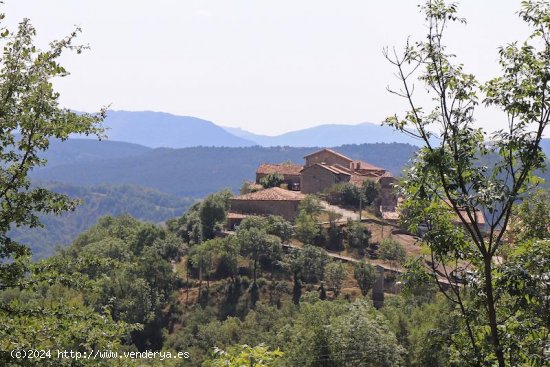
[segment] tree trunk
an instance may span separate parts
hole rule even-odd
[[[487,308],[489,323],[491,331],[491,339],[496,357],[497,357],[499,367],[505,367],[505,363],[504,354],[501,348],[500,343],[497,324],[497,317],[496,313],[494,297],[493,293],[492,276],[492,258],[488,253],[484,259],[485,290],[487,295]]]

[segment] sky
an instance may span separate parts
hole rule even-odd
[[[398,86],[393,69],[381,52],[387,46],[401,49],[409,35],[413,41],[423,39],[426,29],[417,1],[409,0],[298,0],[4,0],[5,23],[11,27],[24,18],[29,18],[38,31],[36,43],[44,49],[51,40],[63,38],[77,26],[83,28],[77,42],[91,46],[81,55],[66,53],[61,60],[72,75],[55,81],[62,106],[81,111],[93,112],[106,105],[115,110],[158,111],[207,119],[219,125],[237,127],[259,134],[274,135],[327,123],[354,124],[365,122],[379,123],[387,116],[404,111],[404,102],[386,91],[387,86]],[[498,74],[497,47],[513,41],[525,39],[529,31],[517,16],[521,1],[505,0],[464,0],[459,3],[459,14],[469,20],[467,25],[455,25],[449,31],[448,45],[469,72],[474,72],[482,82]],[[479,113],[479,125],[493,131],[505,123],[499,114],[491,110]]]

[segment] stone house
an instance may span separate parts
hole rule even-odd
[[[287,190],[278,187],[274,187],[242,195],[236,196],[230,199],[230,207],[228,217],[232,222],[227,225],[231,228],[242,220],[247,215],[278,215],[288,220],[294,220],[299,211],[299,204],[304,199],[305,195],[299,192]]]
[[[358,160],[354,160],[330,149],[324,149],[310,154],[305,157],[306,163],[301,172],[301,191],[306,194],[322,192],[335,184],[343,182],[349,182],[360,187],[365,180],[372,180],[380,183],[381,189],[381,204],[383,211],[394,211],[397,203],[397,199],[393,192],[393,184],[397,181],[390,172],[384,169],[363,161]]]
[[[270,174],[280,174],[284,177],[284,182],[290,190],[296,191],[300,191],[300,183],[301,171],[303,166],[298,164],[288,163],[274,164],[262,163],[258,168],[256,172],[256,184],[259,184],[261,179],[266,176]]]

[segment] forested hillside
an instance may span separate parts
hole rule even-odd
[[[34,171],[32,175],[34,179],[63,182],[74,185],[122,184],[128,183],[156,189],[160,191],[180,196],[200,197],[227,187],[237,191],[244,179],[254,179],[257,166],[263,162],[276,163],[286,161],[303,163],[303,156],[321,148],[261,147],[229,148],[201,147],[179,149],[154,149],[137,156],[98,160],[51,166]],[[366,161],[385,168],[398,175],[418,148],[407,144],[363,144],[361,145],[345,145],[334,149],[352,158]]]
[[[96,224],[98,219],[107,215],[120,215],[127,214],[144,221],[158,223],[182,214],[195,200],[191,198],[183,198],[132,185],[103,185],[88,187],[81,187],[56,183],[49,183],[42,186],[71,197],[80,199],[83,203],[73,212],[68,212],[59,216],[49,215],[44,215],[40,217],[44,227],[31,229],[23,227],[19,227],[11,232],[13,238],[31,248],[34,260],[52,255],[57,245],[63,247],[71,243],[77,235]]]

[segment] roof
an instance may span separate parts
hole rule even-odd
[[[346,169],[341,166],[337,165],[329,165],[322,163],[317,163],[310,166],[304,167],[303,170],[308,169],[314,167],[319,167],[328,171],[335,174],[339,174],[349,176],[351,175],[349,169]]]
[[[262,174],[277,174],[275,173],[286,175],[300,175],[300,171],[304,167],[301,165],[289,163],[275,164],[261,163],[255,173]]]
[[[299,192],[286,190],[278,187],[274,187],[266,189],[234,197],[230,200],[242,200],[265,201],[300,201],[304,199],[305,195]]]
[[[316,155],[323,152],[327,152],[337,156],[350,162],[354,161],[348,157],[341,154],[333,150],[328,148],[325,148],[320,150],[309,154],[303,157],[305,158]]]
[[[227,215],[227,219],[243,219],[247,217],[247,215],[233,212],[228,212]]]
[[[386,170],[382,168],[369,163],[364,161],[356,160],[358,161],[353,161],[353,163],[355,166],[358,162],[360,166],[359,170],[373,171],[386,171]]]

